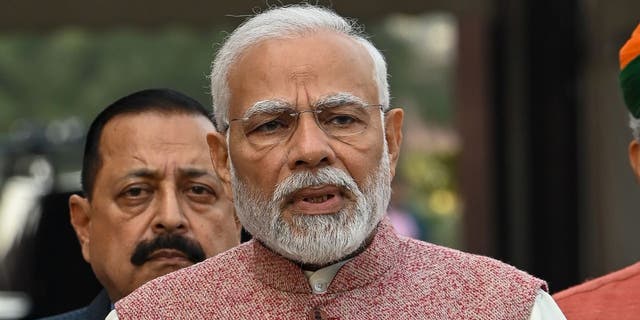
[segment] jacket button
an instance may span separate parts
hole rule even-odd
[[[311,311],[309,319],[312,320],[327,320],[329,319],[325,311],[324,311],[319,307],[314,307]]]

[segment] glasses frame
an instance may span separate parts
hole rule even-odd
[[[369,124],[361,131],[342,136],[337,136],[328,132],[321,124],[317,116],[327,109],[333,108],[331,107],[320,107],[298,111],[292,108],[287,108],[290,110],[282,110],[285,111],[292,111],[287,114],[295,119],[293,127],[289,131],[288,135],[277,142],[266,144],[260,144],[251,141],[243,128],[242,132],[245,138],[253,145],[261,147],[266,147],[275,145],[283,141],[287,141],[292,137],[298,126],[300,116],[305,113],[312,113],[316,125],[328,136],[343,141],[340,139],[360,134],[366,131],[369,126]],[[385,115],[390,110],[385,110],[383,104],[357,104],[368,112],[373,107],[379,110]],[[239,121],[244,122],[250,120],[250,117],[240,117],[236,118],[230,119],[225,129],[225,131],[230,129],[231,123]]]

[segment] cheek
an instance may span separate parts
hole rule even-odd
[[[347,174],[351,176],[355,181],[361,190],[368,178],[375,173],[378,165],[378,158],[370,157],[360,157],[352,156],[345,163]]]
[[[92,255],[99,254],[103,256],[107,263],[115,264],[115,258],[120,261],[116,263],[123,263],[125,259],[128,261],[136,246],[143,237],[147,228],[147,224],[144,216],[138,216],[131,219],[123,219],[113,218],[121,215],[113,214],[106,218],[98,219],[92,222],[92,228],[95,233],[92,237]]]
[[[335,148],[337,156],[346,169],[347,173],[357,182],[358,186],[363,186],[363,184],[371,175],[375,173],[379,165],[383,150],[382,140],[374,135],[366,136],[367,139],[362,139],[359,143],[348,145],[344,144]]]
[[[119,226],[114,226],[110,228],[104,228],[104,229],[99,238],[95,239],[100,254],[105,255],[108,260],[115,260],[114,258],[121,260],[125,259],[126,261],[131,255],[135,247],[139,240],[139,237],[133,235],[133,231],[127,229],[121,225]],[[115,261],[107,261],[107,263],[113,262]]]
[[[245,181],[251,181],[252,185],[256,186],[261,190],[267,190],[269,186],[273,187],[278,181],[280,175],[286,167],[286,155],[284,151],[275,147],[268,150],[261,150],[257,151],[250,148],[238,148],[231,153],[231,160],[235,169],[236,176]]]
[[[107,224],[106,222],[96,223],[96,225],[100,224],[100,228],[94,228],[96,233],[91,240],[91,264],[96,275],[106,286],[120,290],[129,285],[134,268],[130,261],[131,255],[137,243],[138,239],[132,237],[129,231],[121,225]]]

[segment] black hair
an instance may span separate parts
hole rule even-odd
[[[136,92],[119,99],[100,112],[91,124],[86,137],[81,176],[82,189],[85,195],[88,199],[92,198],[93,190],[97,174],[102,164],[100,152],[100,141],[103,129],[110,120],[117,116],[127,114],[138,114],[146,112],[157,112],[169,114],[201,115],[211,121],[215,128],[215,123],[210,113],[196,100],[180,92],[170,89],[160,88],[162,89],[147,89]]]

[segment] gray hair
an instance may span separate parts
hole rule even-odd
[[[373,61],[373,75],[378,88],[379,103],[383,105],[384,110],[389,109],[389,89],[387,77],[387,67],[383,55],[369,40],[354,20],[343,18],[327,8],[304,4],[272,8],[249,19],[242,24],[229,35],[218,52],[212,64],[212,69],[210,77],[213,109],[218,131],[224,132],[228,126],[228,115],[230,95],[230,90],[227,79],[230,68],[246,49],[263,41],[273,39],[291,38],[319,31],[329,31],[344,34],[364,46]]]
[[[630,118],[629,124],[631,128],[633,133],[633,137],[638,141],[640,142],[640,118],[636,118],[631,114],[629,114],[629,120]]]

